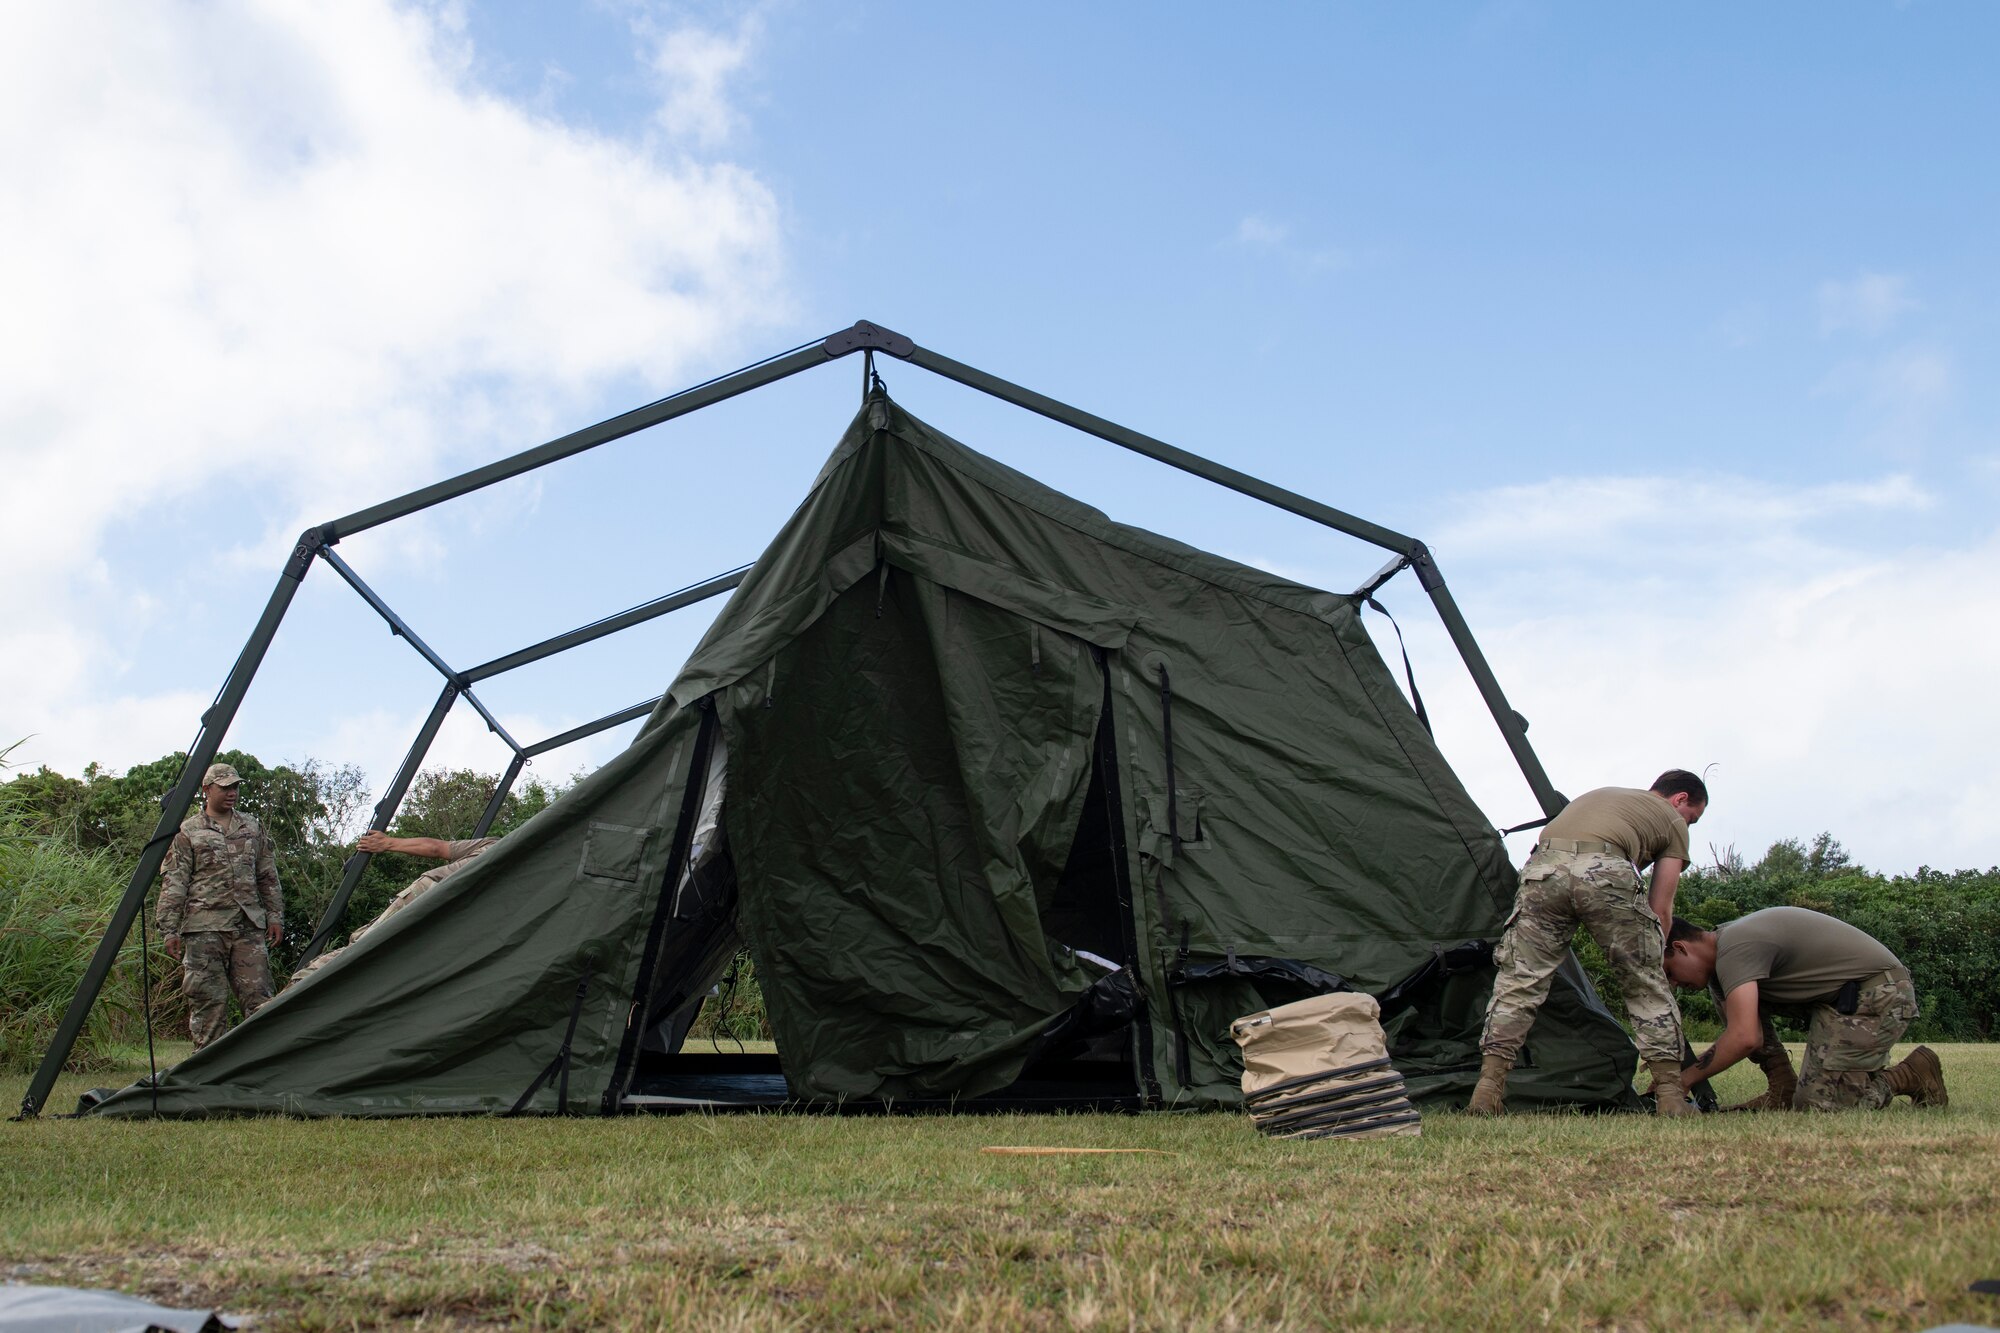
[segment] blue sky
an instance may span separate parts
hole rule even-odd
[[[19,171],[0,201],[9,370],[0,375],[0,449],[10,484],[0,726],[28,763],[130,765],[186,743],[300,529],[869,317],[949,355],[1428,540],[1561,788],[1642,782],[1667,765],[1711,766],[1717,801],[1695,840],[1746,851],[1828,829],[1873,866],[1996,863],[1991,662],[2000,646],[2000,410],[1993,386],[2000,284],[1993,9],[1971,4],[1715,7],[1669,12],[1531,4],[1342,7],[489,4],[406,7],[356,0],[333,11],[250,3],[132,10],[83,3],[0,19],[0,136]],[[751,559],[794,506],[857,404],[859,366],[849,361],[343,545],[342,553],[446,655],[466,665]],[[1348,588],[1381,562],[1375,552],[890,362],[890,391],[933,424],[1122,518],[1322,586]],[[308,581],[230,740],[269,757],[355,762],[386,778],[437,684],[323,568]],[[688,613],[495,682],[482,692],[525,741],[659,692],[706,621]],[[1528,819],[1533,805],[1413,584],[1390,586],[1446,751],[1496,823]],[[438,758],[498,770],[506,755],[467,715],[448,728]],[[543,759],[554,773],[603,760],[625,733]]]

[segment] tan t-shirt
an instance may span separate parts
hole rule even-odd
[[[1758,982],[1760,1003],[1785,1007],[1830,1002],[1846,982],[1866,979],[1901,964],[1892,951],[1864,931],[1830,916],[1798,907],[1773,907],[1754,912],[1718,927],[1715,981],[1725,995],[1747,982]]]
[[[1545,828],[1542,836],[1574,840],[1596,840],[1612,845],[1642,870],[1664,856],[1689,863],[1688,827],[1665,797],[1643,789],[1603,788],[1586,792],[1572,800]]]

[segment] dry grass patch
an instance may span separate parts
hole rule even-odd
[[[1968,1281],[2000,1273],[2000,1046],[1944,1049],[1955,1102],[1950,1112],[1712,1118],[1669,1125],[1644,1117],[1520,1117],[1493,1123],[1433,1115],[1421,1139],[1352,1144],[1267,1142],[1232,1115],[843,1119],[764,1116],[555,1121],[225,1122],[162,1124],[45,1121],[0,1129],[0,1271],[260,1314],[262,1327],[843,1328],[1687,1327],[1868,1328],[2000,1322],[2000,1301],[1966,1293]],[[1016,1157],[981,1154],[992,1143],[1154,1148],[1176,1155]],[[1748,1095],[1756,1077],[1731,1074],[1724,1095]]]

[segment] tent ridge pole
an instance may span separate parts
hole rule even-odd
[[[922,347],[913,347],[906,359],[937,374],[1269,504],[1389,550],[1398,556],[1364,584],[1359,595],[1370,594],[1405,564],[1414,568],[1538,801],[1552,818],[1568,802],[1552,785],[1526,736],[1526,720],[1513,710],[1436,567],[1431,553],[1422,541],[1333,508],[973,368]]]
[[[203,713],[200,727],[175,786],[161,799],[162,812],[153,837],[145,847],[115,911],[22,1101],[20,1119],[37,1117],[51,1091],[147,897],[183,815],[199,791],[201,777],[212,762],[290,604],[315,556],[327,556],[323,531],[309,528],[297,541],[263,610],[211,707]]]
[[[1416,539],[1303,496],[1009,382],[920,347],[914,347],[908,360],[930,371],[1250,497],[1397,553],[1409,553],[1421,546]]]
[[[817,366],[856,347],[834,352],[830,338],[814,341],[797,350],[694,387],[479,468],[473,469],[345,516],[324,526],[328,541],[349,536],[546,465]]]

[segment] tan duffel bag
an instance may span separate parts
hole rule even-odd
[[[1260,1132],[1282,1138],[1370,1138],[1420,1134],[1420,1117],[1408,1099],[1403,1079],[1390,1063],[1376,999],[1366,994],[1336,992],[1238,1018],[1231,1026],[1231,1035],[1242,1050],[1244,1062],[1242,1085],[1247,1109]]]

